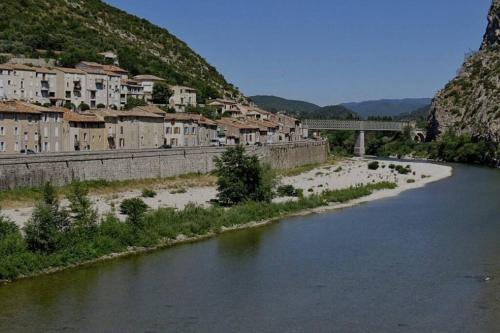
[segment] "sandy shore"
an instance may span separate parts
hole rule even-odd
[[[322,207],[314,211],[323,211],[328,209],[344,207],[359,203],[396,195],[406,190],[421,187],[428,183],[448,177],[452,174],[452,167],[429,163],[390,161],[380,161],[380,167],[376,170],[369,170],[367,166],[370,160],[359,159],[347,159],[334,164],[320,167],[293,177],[285,177],[281,179],[281,184],[290,184],[303,190],[305,196],[314,193],[319,193],[327,189],[332,190],[346,188],[356,185],[387,181],[394,182],[399,186],[395,189],[378,191],[369,196],[355,200],[347,204],[334,204],[329,207]],[[166,189],[155,189],[158,195],[153,198],[142,198],[151,208],[170,207],[181,209],[190,202],[202,205],[209,205],[209,201],[215,198],[217,192],[215,187],[194,187],[186,189],[186,193],[174,193]],[[102,196],[92,196],[91,198],[100,214],[105,214],[117,210],[121,201],[125,199],[141,196],[141,190],[134,190]],[[31,216],[33,206],[23,208],[1,210],[3,214],[15,221],[19,226],[23,226]],[[406,166],[410,165],[412,173],[403,175],[389,168],[390,164]],[[286,197],[274,199],[278,201],[294,200]],[[62,204],[67,206],[67,201],[63,200]],[[126,218],[117,213],[120,219]]]

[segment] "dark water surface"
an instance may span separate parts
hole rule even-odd
[[[112,261],[81,269],[19,282],[0,287],[0,332],[500,332],[500,170],[455,165],[454,177],[390,198],[331,213],[290,219],[267,227],[223,235],[215,239],[156,252],[151,254]],[[491,281],[483,281],[486,276],[492,277]]]

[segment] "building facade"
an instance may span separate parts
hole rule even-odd
[[[197,103],[197,99],[196,90],[189,87],[173,85],[175,86],[169,86],[172,93],[172,95],[169,100],[169,106],[177,112],[185,112],[188,106],[196,107]]]

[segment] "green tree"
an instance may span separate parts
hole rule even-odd
[[[120,208],[120,212],[128,216],[127,221],[129,223],[134,227],[138,228],[142,225],[143,219],[145,213],[149,207],[147,205],[142,199],[138,198],[132,198],[130,199],[126,199],[121,203]]]
[[[95,231],[97,226],[98,216],[97,212],[88,196],[88,188],[83,182],[75,182],[71,185],[71,189],[67,196],[68,201],[70,202],[69,207],[70,215],[73,221],[72,228],[78,233],[87,235]]]
[[[68,230],[70,224],[68,212],[61,208],[54,188],[48,183],[43,187],[42,198],[37,204],[30,219],[25,227],[26,241],[29,250],[49,253],[56,251],[61,244],[65,234]]]
[[[14,254],[17,254],[25,250],[25,244],[19,229],[16,224],[4,216],[0,214],[0,258],[3,257]]]
[[[127,101],[124,107],[125,110],[129,110],[140,106],[146,106],[147,104],[147,102],[145,100],[137,98],[132,97],[128,97],[127,100]]]
[[[168,104],[169,102],[170,97],[172,96],[172,92],[167,84],[163,82],[158,82],[153,85],[152,99],[153,103],[158,104]]]
[[[87,104],[83,102],[81,102],[79,106],[79,110],[81,111],[85,111],[90,110],[90,106]]]
[[[230,147],[222,154],[220,158],[216,157],[214,160],[216,165],[216,173],[218,177],[217,186],[218,184],[218,200],[221,205],[232,205],[247,201],[262,201],[269,202],[273,196],[273,190],[277,183],[276,176],[268,166],[262,166],[256,156],[252,155],[246,155],[243,146]]]

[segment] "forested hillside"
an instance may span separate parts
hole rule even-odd
[[[130,71],[132,75],[145,73],[152,74],[165,78],[169,83],[189,85],[197,89],[201,97],[230,97],[239,98],[240,94],[234,86],[228,83],[220,73],[187,45],[164,29],[149,22],[106,4],[99,0],[1,0],[0,5],[0,52],[31,57],[47,57],[59,59],[61,66],[71,66],[82,60],[95,61],[104,61],[98,53],[110,50],[118,54],[120,65]]]

